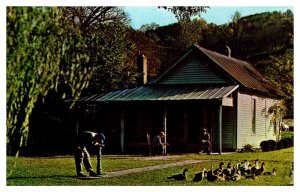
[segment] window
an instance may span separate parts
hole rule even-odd
[[[251,110],[252,120],[252,133],[255,134],[256,132],[256,100],[257,99],[253,98],[251,100],[251,108],[252,112]]]

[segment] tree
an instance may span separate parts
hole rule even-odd
[[[68,7],[64,12],[67,18],[83,32],[86,40],[87,40],[85,48],[81,48],[81,52],[86,51],[90,59],[88,65],[92,67],[91,80],[88,89],[84,90],[84,94],[99,94],[118,89],[128,88],[134,85],[137,76],[135,66],[134,43],[127,39],[128,19],[123,10],[118,7]]]
[[[128,74],[134,69],[126,70],[131,67],[125,66],[130,64],[126,50],[132,49],[132,45],[127,42],[121,45],[120,43],[125,39],[123,23],[127,21],[125,14],[115,7],[101,7],[73,8],[69,7],[63,8],[37,7],[7,7],[7,135],[8,153],[13,153],[18,152],[21,146],[26,144],[29,128],[29,118],[37,101],[46,97],[49,91],[55,89],[63,98],[68,97],[75,100],[81,96],[82,91],[86,89],[89,85],[90,80],[96,72],[102,73],[104,71],[111,74],[115,73],[114,77],[119,79],[119,83],[126,83],[134,81],[134,75]],[[120,63],[125,64],[123,67],[119,67]],[[123,76],[120,73],[128,75]]]
[[[155,30],[159,27],[160,27],[159,24],[153,22],[149,24],[146,24],[142,25],[140,29],[138,30],[143,32]]]
[[[178,33],[176,37],[175,38],[174,47],[175,47],[182,52],[186,50],[188,48],[193,44],[199,42],[201,38],[201,32],[206,23],[201,19],[194,19],[193,21],[181,22],[179,24],[178,28]]]
[[[266,75],[270,81],[277,89],[282,91],[286,96],[285,103],[284,103],[287,110],[289,114],[293,114],[293,110],[294,90],[294,60],[293,51],[292,49],[288,49],[283,55],[275,56],[270,56],[269,64],[266,66],[268,66],[266,70]]]
[[[132,87],[136,84],[137,73],[136,66],[136,55],[134,54],[135,46],[127,37],[127,28],[121,25],[117,27],[113,26],[114,27],[106,26],[107,32],[108,33],[102,34],[102,37],[97,37],[102,39],[102,49],[96,54],[99,54],[99,60],[95,65],[90,85],[87,91],[88,94],[97,94],[104,93],[115,90],[120,89],[124,89]]]
[[[227,39],[232,41],[231,42],[232,47],[231,47],[234,51],[235,56],[237,57],[239,56],[240,48],[242,44],[245,33],[245,29],[247,24],[247,21],[241,21],[241,13],[237,11],[236,11],[232,17],[232,21],[229,25],[228,27],[229,29],[229,34],[231,35],[231,39]]]
[[[99,30],[94,26],[107,25],[113,26],[114,25],[118,25],[119,23],[128,24],[129,21],[127,16],[123,10],[117,7],[107,6],[100,6],[96,7],[90,6],[88,7],[68,7],[64,8],[64,14],[67,18],[69,20],[73,21],[76,25],[80,27],[82,32],[83,31],[84,31],[88,33],[94,32],[92,33],[100,34],[104,32],[104,31]]]
[[[203,12],[206,12],[209,7],[207,6],[160,6],[158,7],[169,11],[173,13],[178,21],[181,22],[190,21],[193,16],[201,16],[199,15]]]
[[[267,68],[266,71],[267,76],[270,81],[287,96],[290,97],[290,98],[294,96],[293,90],[294,90],[293,84],[294,70],[294,60],[293,51],[292,49],[288,49],[283,55],[275,56],[270,56],[270,63]]]
[[[7,141],[8,153],[18,153],[21,146],[26,144],[29,128],[29,118],[36,103],[39,98],[45,98],[49,90],[58,88],[59,84],[63,83],[67,83],[73,97],[78,97],[83,89],[87,86],[87,82],[90,78],[87,67],[80,63],[89,59],[86,54],[74,53],[72,59],[68,62],[62,62],[67,56],[66,55],[72,48],[82,46],[80,39],[81,35],[79,29],[69,26],[68,22],[62,22],[61,10],[57,8],[41,7],[7,7],[7,14],[7,97]]]
[[[174,44],[180,51],[184,51],[194,43],[195,43],[200,40],[201,22],[201,21],[204,21],[200,19],[194,19],[192,22],[192,17],[196,16],[200,16],[201,12],[206,12],[209,7],[207,6],[161,6],[158,8],[161,8],[169,11],[173,13],[178,21],[178,28],[177,32],[178,32],[177,36],[173,39],[177,42]]]

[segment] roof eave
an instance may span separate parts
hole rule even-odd
[[[241,86],[241,90],[244,90],[248,92],[251,92],[266,96],[267,97],[278,99],[285,99],[286,97],[286,96],[276,92],[277,93],[268,92],[270,91],[265,91],[261,90],[248,87],[244,86]]]

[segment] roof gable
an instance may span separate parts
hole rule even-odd
[[[270,87],[266,79],[254,68],[253,68],[251,64],[245,61],[226,56],[206,49],[202,47],[195,45],[199,50],[205,54],[219,66],[226,72],[230,75],[242,85],[247,88],[268,92],[273,87]]]
[[[194,44],[183,56],[161,75],[157,79],[152,82],[155,84],[159,84],[167,80],[171,80],[177,77],[182,76],[186,78],[185,82],[189,82],[189,75],[184,75],[191,73],[195,76],[197,76],[196,73],[199,73],[199,75],[207,78],[208,76],[212,78],[214,74],[214,81],[223,80],[223,83],[233,81],[237,83],[243,87],[247,89],[261,92],[269,95],[276,96],[281,96],[262,75],[249,63],[245,61],[226,56],[210,50],[204,48]],[[207,67],[208,71],[201,71],[199,67],[196,71],[189,62],[183,63],[184,60],[191,57],[191,53],[192,54],[196,53],[199,55],[205,55],[206,59],[210,60],[209,64],[211,64],[218,68],[219,70],[211,66],[210,69],[215,69],[214,71],[210,71]],[[182,73],[184,70],[182,69],[189,70],[188,72]],[[202,64],[205,62],[201,61],[198,63]],[[174,73],[175,70],[175,73],[177,68],[178,74]],[[224,78],[228,76],[231,78]],[[206,76],[204,74],[208,72]],[[221,77],[218,79],[215,77]],[[186,66],[181,66],[185,64]],[[220,71],[222,74],[220,76]]]
[[[192,49],[186,53],[185,56],[171,67],[168,71],[155,81],[155,84],[170,85],[177,85],[182,84],[186,85],[199,84],[203,85],[212,84],[232,84],[233,82],[232,80],[221,73],[216,71],[210,64],[208,59],[202,58],[204,57],[200,55],[194,50]]]

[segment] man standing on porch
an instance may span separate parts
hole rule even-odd
[[[211,149],[210,134],[208,133],[206,128],[203,128],[203,134],[200,139],[200,149],[199,153],[200,155],[203,151],[204,150],[206,151],[208,155],[211,154]]]
[[[159,135],[155,136],[152,141],[152,152],[154,155],[159,154],[166,155],[166,149],[167,143],[163,141],[165,137],[165,134],[162,130]]]

